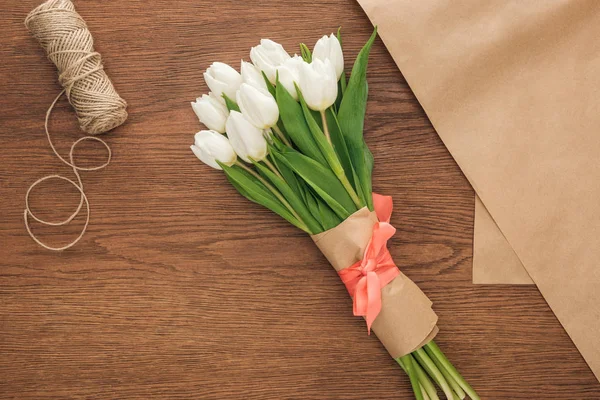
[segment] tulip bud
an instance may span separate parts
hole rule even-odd
[[[243,83],[246,83],[258,89],[264,90],[268,90],[265,80],[260,71],[257,67],[250,63],[242,60],[241,63],[241,74]]]
[[[333,33],[329,36],[324,36],[316,42],[312,55],[314,59],[318,59],[324,62],[327,58],[332,64],[336,72],[337,79],[339,80],[344,70],[344,61],[342,49],[339,41]]]
[[[298,84],[299,80],[299,70],[300,66],[303,62],[302,58],[296,55],[293,57],[287,60],[279,67],[277,67],[277,70],[279,81],[293,97],[296,100],[298,100],[298,95],[294,83]]]
[[[190,147],[194,154],[204,163],[213,168],[220,170],[222,169],[217,162],[218,161],[226,165],[231,166],[237,161],[237,156],[227,137],[217,132],[210,130],[203,130],[195,134],[195,143]]]
[[[303,96],[309,108],[318,111],[324,111],[334,103],[337,97],[338,87],[336,73],[334,67],[327,58],[324,62],[319,59],[315,59],[309,64],[304,62],[300,65],[299,84]]]
[[[190,103],[193,109],[202,124],[203,123],[207,128],[221,133],[225,133],[225,124],[229,113],[227,107],[211,92],[212,93],[202,95],[202,97],[195,100],[197,101]]]
[[[246,83],[243,83],[237,93],[236,100],[239,107],[245,118],[255,126],[260,129],[267,129],[276,124],[279,118],[279,110],[276,101],[268,91],[255,88]]]
[[[226,130],[231,144],[237,155],[247,162],[260,161],[264,159],[267,155],[267,143],[262,130],[256,127],[251,123],[240,113],[236,111],[231,111],[226,123]]]
[[[228,65],[220,62],[215,62],[205,71],[204,76],[205,82],[218,99],[224,102],[222,99],[222,94],[225,93],[229,98],[234,99],[237,91],[242,82],[242,77],[235,69]]]
[[[261,39],[260,45],[253,47],[250,52],[250,57],[254,65],[264,72],[271,83],[276,84],[276,68],[284,63],[290,56],[281,45],[268,39]]]

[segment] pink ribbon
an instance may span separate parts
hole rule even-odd
[[[339,275],[353,299],[353,315],[362,316],[366,320],[369,334],[373,322],[381,310],[381,289],[393,280],[400,272],[398,268],[394,263],[387,247],[387,242],[397,230],[389,223],[393,206],[392,197],[384,196],[373,193],[374,209],[379,221],[373,227],[373,234],[367,246],[362,260],[338,272]]]

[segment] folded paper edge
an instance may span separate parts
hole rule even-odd
[[[535,284],[520,259],[479,196],[475,194],[475,203],[473,237],[473,253],[472,280],[473,284],[500,284],[531,285]]]

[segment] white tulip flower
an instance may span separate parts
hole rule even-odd
[[[247,83],[243,83],[237,93],[236,100],[239,107],[246,119],[259,129],[267,129],[275,125],[279,118],[279,110],[276,101],[268,91],[255,88]]]
[[[318,59],[324,62],[327,58],[331,62],[335,69],[337,78],[339,80],[344,71],[344,59],[341,45],[337,37],[332,33],[329,37],[325,35],[316,42],[312,55],[313,59]]]
[[[258,89],[264,90],[268,90],[267,85],[263,76],[260,70],[255,66],[251,63],[241,60],[241,74],[243,83],[246,83]]]
[[[235,164],[237,160],[237,156],[229,140],[224,135],[212,130],[203,130],[195,134],[195,143],[190,147],[193,153],[204,163],[213,168],[220,170],[222,169],[217,162],[218,161],[226,165],[231,166]]]
[[[234,68],[224,63],[218,62],[214,62],[206,71],[204,74],[204,78],[206,83],[210,89],[220,101],[224,101],[222,98],[222,93],[226,94],[229,98],[234,99],[237,91],[242,82],[242,76]]]
[[[309,108],[313,110],[322,112],[332,105],[336,100],[338,92],[337,76],[333,65],[327,58],[324,62],[317,58],[312,60],[311,64],[304,62],[300,65],[299,84],[303,96]]]
[[[191,106],[199,119],[208,129],[223,133],[225,132],[225,125],[229,112],[227,108],[215,94],[211,92],[212,93],[202,95],[202,97],[197,98],[195,102],[191,102]]]
[[[267,155],[268,150],[267,146],[267,142],[262,130],[256,127],[251,123],[240,113],[236,111],[231,111],[226,124],[226,130],[231,144],[237,155],[245,161],[249,163],[263,160]]]
[[[276,68],[282,65],[290,56],[280,44],[268,39],[261,39],[260,45],[253,47],[250,52],[250,57],[254,65],[264,72],[269,80],[272,84],[276,84]]]
[[[303,62],[302,58],[296,55],[295,56],[287,60],[281,66],[277,67],[277,70],[279,81],[292,96],[296,100],[298,100],[298,95],[294,83],[298,84],[299,80],[299,72],[300,66]]]

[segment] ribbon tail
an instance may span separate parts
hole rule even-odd
[[[387,241],[395,234],[396,230],[392,225],[386,222],[379,222],[374,225],[371,239],[368,244],[363,259],[363,264],[370,258],[376,257],[379,258],[386,250]]]
[[[387,196],[376,194],[378,193],[373,193],[372,196],[374,209],[378,218],[380,222],[389,222],[391,217],[393,206],[393,201],[391,196]]]
[[[374,321],[380,312],[382,307],[381,294],[381,285],[380,280],[376,272],[369,272],[366,277],[367,304],[367,308],[365,317],[368,329],[368,333],[370,336],[371,327]]]
[[[368,308],[368,296],[367,279],[363,275],[356,284],[354,293],[353,298],[353,314],[356,316],[366,316]]]

